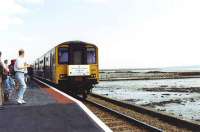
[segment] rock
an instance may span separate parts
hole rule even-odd
[[[160,85],[160,87],[168,87],[168,85]]]
[[[171,94],[161,94],[164,95],[169,96]]]
[[[166,109],[160,109],[160,111],[166,111]]]
[[[190,102],[194,102],[196,101],[192,98],[191,97]]]
[[[194,120],[200,122],[200,119],[196,119]]]

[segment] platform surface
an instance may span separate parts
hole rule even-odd
[[[15,94],[11,100],[4,105],[4,109],[0,111],[0,132],[14,132],[12,131],[19,132],[60,132],[100,132],[104,131],[97,125],[95,121],[90,118],[76,103],[68,99],[61,97],[59,97],[60,95],[44,87],[40,89],[38,83],[32,82],[27,90],[24,99],[28,104],[18,105],[15,100]]]

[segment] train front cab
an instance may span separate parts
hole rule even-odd
[[[76,95],[77,94],[81,94],[85,98],[86,98],[88,93],[90,92],[93,87],[93,85],[97,84],[99,80],[98,57],[98,49],[96,46],[89,44],[85,44],[81,43],[79,44],[75,43],[77,44],[70,44],[68,45],[62,44],[56,47],[57,64],[56,69],[56,81],[59,85],[64,91],[69,92]]]

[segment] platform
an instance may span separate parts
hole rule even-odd
[[[12,131],[19,132],[64,132],[100,132],[108,130],[104,124],[100,121],[93,115],[88,114],[87,110],[84,110],[78,103],[73,100],[56,91],[51,89],[44,85],[39,84],[34,81],[33,80],[27,90],[24,98],[27,102],[27,104],[20,105],[15,102],[15,96],[8,102],[4,105],[4,109],[0,111],[0,132],[14,132]]]

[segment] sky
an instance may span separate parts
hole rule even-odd
[[[22,48],[26,51],[26,58],[29,63],[31,63],[36,59],[58,44],[62,42],[74,40],[79,40],[96,44],[99,48],[99,58],[100,68],[104,69],[111,68],[152,68],[176,66],[181,66],[200,65],[200,7],[200,0],[55,0],[0,0],[0,51],[2,51],[4,59],[11,59],[16,58],[18,50]]]

